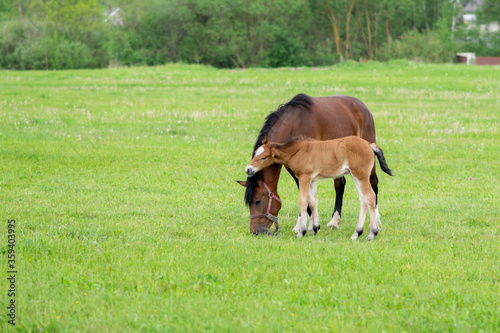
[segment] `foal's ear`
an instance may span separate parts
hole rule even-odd
[[[247,182],[245,181],[237,181],[237,183],[244,187],[247,187]]]
[[[264,136],[262,140],[262,144],[266,144],[270,142],[268,138],[266,137],[268,136]]]

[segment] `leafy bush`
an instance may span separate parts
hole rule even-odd
[[[427,31],[423,33],[419,33],[416,31],[410,31],[402,35],[400,39],[390,42],[385,43],[377,52],[375,58],[378,60],[385,61],[393,59],[405,58],[412,61],[436,63],[451,62],[454,60],[456,52],[455,47],[451,41],[446,41],[441,38],[439,31]]]
[[[487,32],[481,33],[478,28],[473,28],[463,27],[457,30],[456,37],[458,44],[457,48],[462,52],[472,52],[476,54],[476,56],[500,56],[500,32]]]
[[[79,42],[62,41],[57,45],[54,56],[52,64],[51,64],[53,68],[62,69],[71,69],[84,68],[91,67],[93,61],[91,52],[88,46]]]
[[[44,36],[47,26],[38,22],[31,22],[27,20],[13,20],[4,22],[0,27],[0,67],[14,69],[30,69],[45,68],[45,61],[48,50]]]
[[[46,44],[43,40],[40,40],[30,43],[27,42],[19,44],[16,48],[14,52],[9,55],[8,59],[13,66],[14,69],[42,69],[46,68],[48,56],[48,49]]]
[[[0,68],[25,69],[101,68],[111,65],[159,65],[171,62],[199,63],[225,68],[331,65],[347,60],[372,59],[385,60],[403,58],[424,62],[448,62],[454,60],[456,47],[451,38],[451,19],[455,15],[453,2],[441,1],[432,6],[426,6],[427,0],[404,1],[302,0],[249,1],[245,0],[154,0],[144,1],[117,0],[112,4],[118,8],[119,21],[106,20],[110,10],[107,2],[97,0],[47,1],[23,0],[15,3],[10,0],[0,0]],[[463,46],[482,55],[498,55],[500,37],[494,37],[466,38]],[[484,0],[491,4],[495,0]]]
[[[72,41],[64,39],[64,27],[59,27],[53,24],[36,21],[20,20],[13,20],[2,23],[0,27],[0,68],[24,70],[29,69],[73,69],[78,68],[101,67],[107,65],[108,61],[108,57],[106,53],[98,42],[94,43],[96,48],[93,50],[86,44],[76,40]],[[93,39],[103,41],[102,37]],[[89,44],[92,44],[92,38],[89,38]]]

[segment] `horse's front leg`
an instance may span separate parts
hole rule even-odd
[[[309,223],[309,228],[307,229],[315,235],[320,230],[320,226],[318,210],[317,186],[317,181],[312,181],[310,185],[308,200],[309,207],[310,207],[312,212]]]
[[[304,174],[299,180],[299,204],[300,216],[298,220],[297,224],[293,230],[295,231],[296,237],[301,237],[305,235],[307,231],[307,217],[306,213],[308,205],[308,200],[311,177]]]
[[[335,205],[331,220],[327,225],[328,229],[330,227],[337,229],[339,228],[341,221],[341,213],[342,207],[343,197],[346,181],[345,177],[341,177],[334,180],[336,194]]]

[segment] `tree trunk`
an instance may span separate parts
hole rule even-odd
[[[372,60],[373,58],[373,51],[372,40],[371,27],[371,23],[368,10],[367,9],[365,10],[367,25],[368,38],[369,54],[369,59]]]
[[[363,13],[360,9],[359,11],[359,5],[355,6],[357,7],[356,14],[357,12],[356,19],[359,26],[359,30],[361,31],[361,33],[364,45],[364,49],[363,51],[367,50],[367,52],[366,53],[368,58],[370,58],[369,51],[369,45],[367,37],[364,29],[362,19]],[[361,57],[360,60],[361,62]]]
[[[390,44],[392,40],[390,35],[389,28],[389,17],[387,14],[385,22],[385,30],[388,44],[389,42]]]
[[[349,28],[350,18],[355,1],[356,0],[352,0],[350,5],[349,9],[346,8],[347,13],[346,20],[346,30],[345,53],[345,58],[348,59],[349,57],[350,36],[350,30]]]
[[[343,61],[342,48],[341,41],[339,33],[339,31],[336,19],[332,8],[329,8],[330,14],[330,18],[332,26],[332,29],[336,46],[337,52],[337,54],[339,54],[341,63]]]

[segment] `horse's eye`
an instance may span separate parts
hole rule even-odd
[[[254,203],[257,205],[259,205],[261,202],[261,200],[259,200]]]
[[[264,161],[268,158],[266,157],[265,157],[260,160]]]

